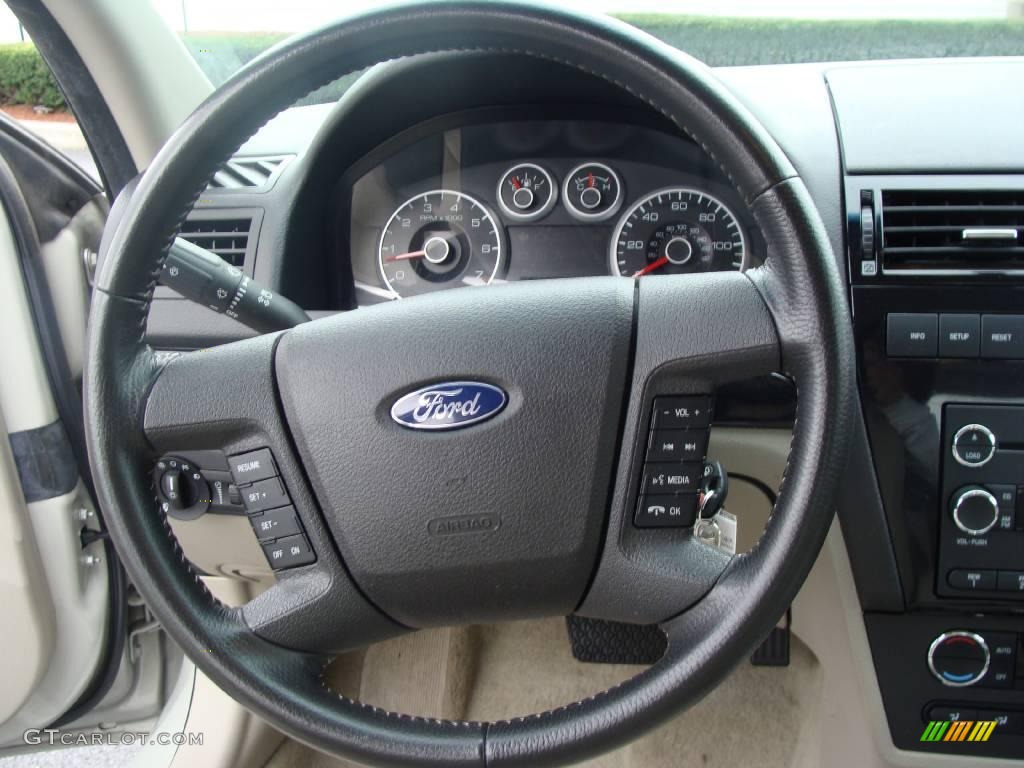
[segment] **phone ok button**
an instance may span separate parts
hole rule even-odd
[[[640,528],[664,528],[689,527],[695,524],[697,505],[697,494],[688,494],[676,496],[645,495],[641,497],[633,524]]]

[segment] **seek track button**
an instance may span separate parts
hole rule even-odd
[[[704,459],[708,437],[707,431],[702,430],[656,430],[652,433],[647,455],[648,462],[700,461]]]

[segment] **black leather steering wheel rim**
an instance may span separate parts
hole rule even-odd
[[[816,210],[795,170],[769,135],[703,65],[617,21],[513,2],[457,2],[395,6],[354,17],[290,40],[249,65],[209,98],[167,143],[140,182],[115,233],[97,283],[92,306],[86,388],[87,430],[94,478],[110,531],[127,571],[162,624],[200,668],[231,695],[293,737],[321,749],[374,765],[563,765],[612,749],[651,729],[710,690],[766,634],[793,599],[819,551],[832,518],[839,474],[842,470],[853,396],[852,342],[841,277]],[[282,648],[250,630],[242,611],[218,604],[187,565],[156,506],[150,479],[152,448],[143,432],[149,398],[163,373],[145,339],[145,321],[166,248],[215,167],[272,116],[303,94],[340,76],[392,57],[465,48],[518,52],[575,66],[623,87],[671,119],[717,161],[749,204],[768,246],[767,264],[746,274],[772,318],[781,356],[778,366],[798,384],[798,412],[787,472],[766,532],[756,550],[732,560],[711,591],[692,608],[664,624],[670,646],[660,663],[614,689],[550,712],[516,720],[487,723],[458,723],[397,715],[339,697],[323,685],[324,656]],[[276,339],[255,341],[270,350]]]

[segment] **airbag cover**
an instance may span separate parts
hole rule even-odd
[[[347,567],[366,595],[394,619],[412,627],[566,614],[578,605],[594,567],[606,515],[628,368],[634,295],[634,281],[616,278],[591,278],[452,290],[359,310],[297,328],[285,335],[277,349],[276,369],[284,411],[319,501]],[[411,429],[391,417],[395,402],[421,388],[450,381],[489,384],[507,394],[507,402],[488,420],[473,419],[490,394],[455,414],[456,429]]]

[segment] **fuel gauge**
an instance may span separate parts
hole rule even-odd
[[[557,196],[557,189],[550,173],[540,166],[530,163],[522,163],[511,168],[503,174],[498,186],[497,195],[501,210],[508,219],[520,222],[537,220],[547,214],[554,206]]]
[[[578,166],[569,173],[565,180],[563,193],[566,207],[573,217],[582,221],[602,221],[614,215],[621,207],[623,196],[622,184],[617,174],[609,167],[601,163],[589,162]]]

